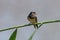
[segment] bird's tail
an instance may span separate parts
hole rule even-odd
[[[39,29],[38,24],[34,24],[34,28],[36,29],[37,28],[38,30],[38,27]]]

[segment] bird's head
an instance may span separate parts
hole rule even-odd
[[[30,12],[29,16],[32,17],[36,17],[36,12]]]

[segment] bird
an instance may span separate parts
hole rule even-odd
[[[27,18],[29,22],[33,24],[35,29],[38,29],[38,24],[34,24],[37,23],[37,19],[36,12],[30,12]]]

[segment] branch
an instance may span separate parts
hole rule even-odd
[[[24,24],[26,25],[18,26],[14,27],[5,29],[0,30],[0,32],[13,29],[18,28],[20,28],[33,25],[34,24]],[[60,20],[52,20],[54,21],[49,21],[45,22],[35,23],[36,24],[43,24],[41,25],[51,23],[60,22]]]

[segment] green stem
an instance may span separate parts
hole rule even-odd
[[[34,25],[32,24],[25,24],[27,25],[17,26],[10,28],[5,29],[1,30],[0,31],[0,32],[4,31],[13,29],[18,28],[27,27],[25,26]]]
[[[10,28],[0,30],[0,32],[13,29],[18,28],[20,28],[32,25],[34,24],[25,24],[27,25],[18,26]],[[49,21],[45,22],[35,23],[36,24],[43,24],[41,25],[51,23],[60,22],[60,20],[52,20],[54,21]]]
[[[43,24],[51,23],[60,22],[60,20],[55,20],[51,21],[43,22]]]

